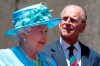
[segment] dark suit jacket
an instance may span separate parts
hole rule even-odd
[[[50,44],[47,46],[46,47],[42,52],[44,54],[49,57],[53,58],[55,61],[57,65],[58,66],[68,66],[66,60],[62,47],[59,41],[59,40],[55,42],[51,44]],[[81,47],[81,66],[100,66],[100,55],[96,52],[90,48],[89,48],[81,43],[80,41],[79,43]]]

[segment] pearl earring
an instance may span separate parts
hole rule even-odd
[[[27,39],[24,39],[24,43],[26,40]]]

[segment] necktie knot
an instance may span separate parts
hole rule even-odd
[[[74,46],[70,46],[69,48],[68,46],[69,51],[73,51],[75,47]]]
[[[69,53],[69,57],[73,55],[73,51],[75,47],[74,46],[70,46],[69,48],[68,46]]]

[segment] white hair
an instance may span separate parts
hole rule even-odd
[[[21,40],[20,34],[24,33],[24,34],[28,35],[28,32],[31,31],[31,27],[27,27],[25,28],[21,28],[16,31],[12,36],[13,38],[19,41]]]
[[[85,14],[81,16],[82,22],[85,22],[87,19],[87,15],[85,9],[83,7],[76,5],[66,5],[62,11],[60,15],[62,16],[63,13],[65,8],[69,7],[70,6],[76,6],[82,9],[84,13]]]

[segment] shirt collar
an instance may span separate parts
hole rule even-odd
[[[67,50],[65,49],[68,48],[70,46],[72,46],[61,38],[63,37],[60,37],[60,43],[62,46],[63,50]],[[77,41],[74,45],[77,50],[77,51],[81,52],[81,48],[79,42]]]

